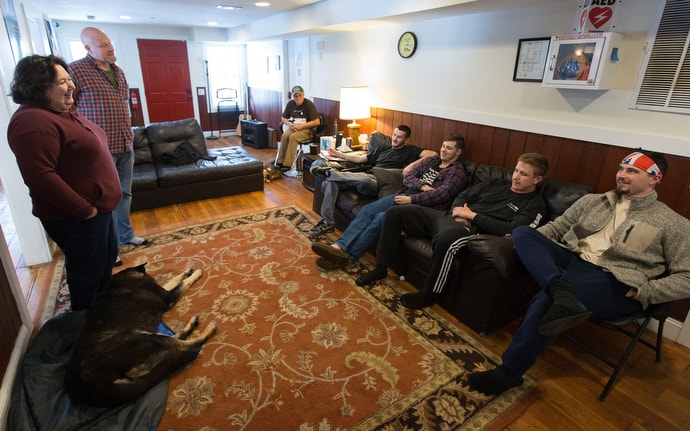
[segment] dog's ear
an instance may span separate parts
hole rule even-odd
[[[146,262],[142,264],[132,268],[133,269],[137,271],[142,273],[146,273],[145,267],[147,263],[148,262]]]

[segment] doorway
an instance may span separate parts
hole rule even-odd
[[[149,119],[149,123],[179,120],[194,117],[194,112],[186,41],[137,39],[138,48],[144,84]]]

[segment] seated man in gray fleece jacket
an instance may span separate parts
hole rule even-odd
[[[640,150],[627,155],[619,165],[616,177],[616,189],[603,194],[592,194],[582,197],[557,219],[536,230],[520,227],[513,230],[512,237],[517,254],[528,271],[542,288],[534,296],[524,317],[502,357],[502,365],[491,370],[470,374],[467,379],[472,388],[487,394],[497,394],[523,383],[522,376],[551,344],[557,335],[590,318],[609,319],[631,314],[653,304],[690,297],[690,222],[657,200],[656,187],[666,173],[667,163],[663,156],[653,152]]]

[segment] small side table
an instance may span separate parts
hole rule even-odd
[[[312,163],[321,157],[318,155],[313,155],[306,153],[302,153],[302,183],[304,187],[311,191],[314,191],[314,186],[315,184],[314,177],[311,173],[310,170]]]

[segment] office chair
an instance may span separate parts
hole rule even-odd
[[[604,388],[598,398],[599,401],[603,402],[610,391],[613,385],[624,365],[638,341],[642,344],[656,351],[656,363],[661,362],[661,351],[664,325],[667,319],[671,315],[675,301],[669,302],[649,305],[647,309],[613,320],[593,321],[616,332],[625,334],[632,339],[623,354],[617,359],[612,359],[611,357],[593,349],[587,345],[582,341],[567,333],[563,333],[562,335],[606,364],[610,366],[613,370]],[[651,343],[641,338],[643,333],[651,319],[657,319],[658,325],[656,343]],[[636,331],[632,331],[626,328],[631,323],[636,325]]]

